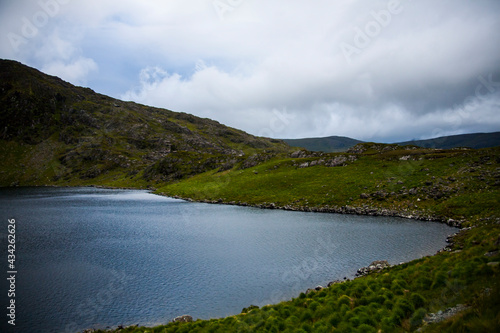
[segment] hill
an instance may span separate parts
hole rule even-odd
[[[0,151],[3,157],[0,163],[0,185],[30,185],[100,183],[121,182],[144,184],[149,179],[177,179],[222,166],[228,167],[258,152],[275,153],[288,150],[288,146],[283,141],[253,136],[209,119],[204,119],[188,114],[121,101],[95,92],[88,88],[76,87],[56,77],[47,75],[17,62],[0,59]]]
[[[356,140],[347,137],[337,136],[329,136],[331,137],[317,138],[289,139],[283,139],[286,143],[293,147],[299,147],[304,148],[310,151],[335,152],[339,152],[344,151],[363,141]]]
[[[425,148],[448,149],[460,147],[465,147],[477,149],[500,146],[500,132],[494,132],[492,133],[480,133],[445,136],[432,139],[407,141],[398,143],[400,145],[414,145]]]

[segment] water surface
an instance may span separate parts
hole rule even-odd
[[[236,314],[251,304],[260,306],[292,298],[308,288],[326,284],[332,280],[352,277],[358,268],[377,260],[386,260],[394,264],[432,254],[446,245],[445,238],[457,230],[442,224],[394,218],[296,212],[196,203],[158,196],[143,191],[88,188],[18,188],[0,190],[2,263],[3,272],[7,272],[7,218],[16,218],[16,262],[18,271],[16,285],[16,332],[52,332],[77,331],[86,328],[136,324],[147,325],[166,323],[176,316],[186,314],[205,319]],[[1,293],[2,308],[7,307],[7,283],[3,282]],[[6,327],[6,320],[2,320],[0,328]]]

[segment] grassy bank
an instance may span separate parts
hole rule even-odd
[[[463,220],[466,225],[476,221],[494,219],[500,216],[499,205],[500,191],[500,148],[478,150],[448,150],[398,149],[385,145],[372,150],[368,143],[364,152],[360,154],[322,154],[297,158],[276,158],[250,168],[235,168],[222,172],[212,170],[183,181],[159,186],[157,192],[167,195],[193,199],[198,201],[219,202],[268,207],[277,207],[295,210],[332,211],[336,212],[381,215],[396,215],[437,220],[450,219]]]

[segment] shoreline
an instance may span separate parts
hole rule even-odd
[[[465,221],[454,220],[450,218],[433,216],[420,214],[416,212],[412,214],[405,212],[383,208],[379,208],[367,206],[359,207],[345,205],[340,207],[336,206],[311,207],[307,206],[294,206],[290,205],[280,206],[274,203],[250,204],[243,202],[216,200],[196,200],[191,198],[187,198],[176,195],[170,195],[163,193],[155,193],[154,190],[150,193],[163,196],[192,202],[212,204],[231,205],[236,206],[275,210],[276,209],[290,211],[336,214],[349,215],[393,217],[422,221],[441,223],[443,223],[451,227],[462,229],[462,225]]]

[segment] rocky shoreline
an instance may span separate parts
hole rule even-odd
[[[322,206],[318,207],[300,206],[287,205],[283,206],[277,205],[274,203],[250,204],[245,202],[230,201],[228,202],[221,199],[215,200],[195,200],[191,198],[186,198],[175,195],[171,198],[186,200],[186,201],[213,204],[218,204],[233,205],[245,207],[251,207],[263,209],[277,209],[291,211],[344,214],[368,216],[373,216],[396,217],[424,221],[444,223],[451,227],[461,228],[464,221],[457,220],[441,217],[423,214],[418,212],[407,212],[383,208],[372,207],[367,205],[360,206],[351,206],[347,205],[339,207],[337,206]],[[161,193],[159,195],[169,196],[168,195]]]

